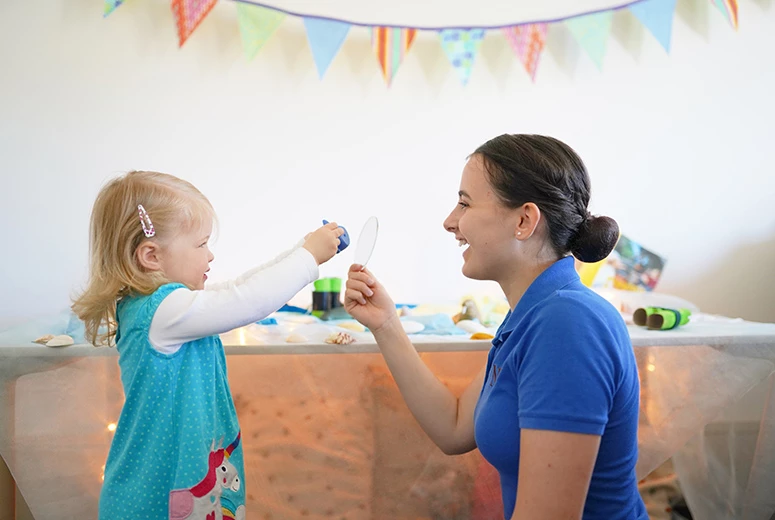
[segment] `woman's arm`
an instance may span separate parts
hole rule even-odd
[[[631,346],[619,346],[610,334],[608,322],[583,300],[563,296],[549,299],[536,310],[528,333],[534,334],[534,340],[522,344],[512,361],[519,366],[517,385],[520,429],[520,458],[517,497],[513,519],[524,520],[576,520],[581,519],[602,436],[609,421],[620,379],[619,356],[631,355]]]
[[[356,319],[371,329],[388,366],[404,399],[413,415],[429,437],[447,454],[459,454],[475,449],[473,414],[484,380],[485,367],[481,370],[461,396],[457,397],[435,376],[422,360],[406,334],[396,314],[395,305],[387,292],[367,270],[361,270],[360,266],[355,266],[350,270],[345,293],[345,309]]]
[[[601,439],[598,435],[572,433],[544,430],[520,429],[520,456],[516,506],[511,520],[581,520],[584,506]]]

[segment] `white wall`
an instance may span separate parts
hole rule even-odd
[[[327,218],[346,225],[354,237],[369,214],[380,217],[381,235],[371,266],[400,302],[453,302],[470,291],[498,294],[494,285],[464,280],[457,245],[440,224],[454,204],[464,158],[481,142],[504,131],[553,134],[575,147],[586,161],[593,179],[593,211],[615,216],[624,233],[669,259],[659,290],[689,298],[706,311],[775,322],[775,209],[775,182],[770,157],[775,140],[775,8],[772,0],[741,0],[741,28],[736,34],[707,0],[679,0],[670,56],[628,11],[616,14],[603,71],[599,72],[563,27],[551,27],[547,51],[533,85],[499,33],[487,35],[468,87],[461,87],[433,33],[422,33],[389,89],[385,87],[364,29],[353,29],[323,82],[318,79],[300,21],[289,18],[252,63],[243,57],[233,2],[223,0],[181,50],[167,1],[131,0],[104,20],[99,0],[6,0],[0,4],[0,195],[5,232],[0,260],[0,323],[63,309],[86,274],[88,218],[93,197],[106,178],[132,168],[156,169],[188,178],[209,196],[220,215],[221,233],[215,246],[214,279],[228,278],[270,257]],[[345,275],[352,253],[346,252],[323,268],[323,275]]]

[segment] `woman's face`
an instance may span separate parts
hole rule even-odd
[[[465,276],[472,279],[501,281],[514,270],[515,253],[519,247],[516,235],[519,218],[519,210],[505,207],[493,190],[487,179],[482,158],[475,154],[469,160],[463,170],[461,179],[458,204],[443,223],[445,229],[454,235],[464,248],[463,255],[464,263],[462,271]]]

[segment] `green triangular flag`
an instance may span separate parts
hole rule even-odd
[[[605,54],[607,41],[611,28],[612,17],[613,15],[612,10],[599,13],[591,14],[570,19],[565,22],[575,38],[600,69],[602,68],[602,62]]]
[[[104,0],[103,12],[103,16],[106,17],[122,4],[124,0]]]
[[[242,3],[237,3],[237,9],[239,25],[245,52],[249,60],[254,58],[257,53],[264,45],[283,21],[286,15],[281,12],[259,6]]]

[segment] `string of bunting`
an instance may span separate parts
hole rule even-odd
[[[522,23],[507,27],[435,28],[442,47],[463,85],[467,84],[481,43],[487,32],[502,31],[517,58],[534,82],[550,25],[565,24],[575,39],[597,66],[601,69],[615,9],[628,9],[656,39],[666,52],[670,51],[672,26],[677,0],[639,0],[629,4],[594,13],[580,15],[553,22]],[[288,16],[301,17],[315,65],[321,80],[340,49],[353,25],[362,25],[347,21],[295,13],[266,6],[252,0],[235,0],[239,28],[246,57],[252,60]],[[418,28],[376,25],[369,27],[373,50],[376,56],[384,79],[389,87],[417,35]],[[171,0],[171,7],[175,20],[180,48],[184,44],[213,8],[218,0]],[[738,0],[710,0],[718,9],[734,29],[738,28]],[[103,0],[105,18],[122,5],[125,0]]]

